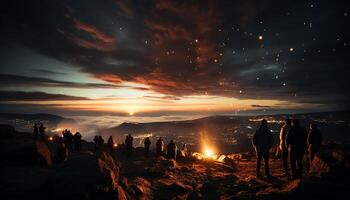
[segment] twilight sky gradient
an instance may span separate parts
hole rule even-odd
[[[30,113],[43,112],[63,114],[88,114],[111,113],[121,115],[144,115],[155,116],[176,114],[231,114],[239,112],[293,112],[343,109],[349,105],[350,68],[345,66],[345,53],[348,49],[347,27],[344,22],[349,19],[345,1],[277,1],[273,0],[191,1],[145,0],[136,1],[118,0],[41,0],[4,0],[0,9],[1,22],[0,43],[0,112],[23,112]]]

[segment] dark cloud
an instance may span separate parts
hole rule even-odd
[[[0,91],[0,101],[41,101],[60,100],[88,100],[88,98],[82,97],[71,96],[59,94],[52,94],[41,92],[31,92],[13,91]]]
[[[4,74],[0,74],[0,88],[13,87],[22,86],[31,87],[35,86],[46,87],[57,87],[78,88],[84,88],[88,89],[95,88],[129,88],[139,90],[147,90],[147,88],[122,86],[113,84],[88,83],[71,82],[65,81],[52,80],[52,79],[36,77],[32,77],[17,75]]]
[[[273,0],[255,1],[251,0],[227,1],[141,1],[137,2],[112,0],[87,2],[82,0],[75,1],[7,1],[2,8],[2,40],[10,40],[29,47],[36,51],[64,62],[71,63],[95,77],[110,82],[112,85],[75,85],[71,83],[40,80],[45,85],[77,87],[111,87],[124,81],[129,81],[147,85],[152,90],[173,97],[204,94],[231,97],[242,99],[273,99],[307,103],[336,104],[349,97],[349,68],[345,68],[344,57],[348,42],[345,37],[345,20],[343,8],[339,2],[324,1],[310,2],[305,1],[289,2]],[[14,80],[8,78],[2,83],[9,82],[21,85]],[[28,77],[17,82],[29,82]],[[259,35],[263,35],[263,40],[258,40]]]

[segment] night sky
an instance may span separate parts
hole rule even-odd
[[[286,112],[319,111],[343,109],[349,106],[350,68],[345,66],[345,54],[349,44],[345,22],[349,16],[344,1],[276,1],[272,0],[206,1],[166,1],[72,0],[57,1],[53,0],[33,1],[4,0],[1,4],[0,61],[0,112],[25,112],[29,113],[44,112],[54,113],[85,112],[103,112],[133,115],[140,113],[186,113],[205,112],[210,114],[221,113],[234,113],[240,111],[275,111]]]

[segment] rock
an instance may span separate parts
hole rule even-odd
[[[145,169],[145,174],[152,177],[160,177],[164,175],[164,172],[161,170],[155,167],[150,167]]]
[[[350,178],[350,167],[347,160],[347,155],[345,152],[337,150],[333,150],[327,149],[329,150],[323,150],[316,154],[311,164],[310,170],[310,174],[318,176],[328,180],[332,180],[343,181],[347,182]]]
[[[137,177],[133,182],[133,183],[130,188],[133,190],[135,195],[137,196],[141,196],[141,198],[147,199],[151,199],[151,183],[147,180],[143,178],[139,177]]]
[[[186,185],[180,182],[175,182],[168,186],[168,189],[172,192],[176,194],[183,194],[188,192],[188,191],[192,190],[192,187],[188,185]]]
[[[114,198],[117,196],[123,198],[126,196],[123,189],[118,184],[119,169],[115,164],[111,156],[107,153],[103,152],[98,155],[88,152],[86,153],[80,153],[71,157],[63,164],[56,166],[55,170],[56,174],[54,177],[54,195],[56,199],[70,199],[73,197],[80,199],[109,199]]]
[[[194,191],[190,192],[187,196],[187,200],[201,200],[203,198],[200,192],[196,190],[197,191]]]
[[[117,191],[117,198],[114,199],[119,200],[127,200],[128,198],[125,192],[124,193],[124,189],[120,186],[118,185],[116,189]]]
[[[167,159],[161,158],[160,163],[161,167],[164,168],[174,168],[176,165],[176,161],[173,159]]]
[[[227,155],[223,160],[225,164],[230,165],[231,165],[231,166],[235,164],[234,161],[235,160],[231,158],[230,159]]]
[[[52,158],[51,153],[48,147],[45,143],[40,141],[36,141],[30,138],[18,138],[15,140],[9,140],[7,145],[2,145],[1,149],[0,154],[1,165],[5,165],[38,166],[52,166]]]
[[[119,179],[119,184],[122,188],[126,190],[128,188],[129,184],[127,178],[123,176],[122,175]]]

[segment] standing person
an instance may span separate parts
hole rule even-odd
[[[309,153],[310,167],[312,162],[312,161],[314,157],[319,150],[322,143],[322,135],[319,130],[316,124],[310,124],[310,127],[307,140],[308,147]]]
[[[163,155],[164,147],[164,143],[162,137],[159,137],[158,141],[157,139],[156,148],[156,154],[158,157]]]
[[[253,137],[253,144],[257,154],[257,162],[256,173],[257,177],[260,177],[260,173],[261,161],[263,157],[265,164],[265,177],[268,178],[270,177],[269,164],[269,151],[273,144],[273,137],[270,130],[268,129],[267,122],[264,118],[261,122],[261,126],[260,127],[255,133]]]
[[[133,148],[133,136],[132,138],[131,134],[128,134],[125,140],[126,150],[128,156],[131,156]]]
[[[76,132],[73,137],[74,145],[74,147],[76,151],[80,151],[81,147],[81,141],[82,135],[78,132]]]
[[[33,129],[33,134],[34,138],[38,138],[39,132],[39,130],[37,125],[35,122]]]
[[[187,146],[187,145],[185,142],[182,147],[182,150],[186,158],[187,158],[191,157],[192,153],[191,152]]]
[[[73,135],[70,130],[65,129],[62,133],[63,135],[64,140],[67,148],[70,150],[72,149],[73,143]]]
[[[144,142],[145,154],[146,157],[150,156],[149,155],[149,153],[151,142],[149,137],[147,137]]]
[[[98,136],[98,145],[100,149],[101,147],[101,150],[104,144],[104,139],[100,136]]]
[[[305,129],[300,126],[299,121],[298,119],[293,119],[292,122],[292,126],[287,136],[287,145],[290,149],[290,163],[292,171],[292,178],[295,179],[302,178],[303,158],[304,152],[305,154],[307,139],[307,133]]]
[[[112,155],[113,154],[114,142],[113,138],[114,137],[110,136],[107,143],[108,145],[109,153]]]
[[[57,164],[62,163],[67,160],[68,156],[68,150],[65,144],[63,143],[61,143],[58,147],[56,151],[56,153],[54,157],[54,162]]]
[[[175,144],[173,140],[171,140],[169,144],[167,146],[167,156],[169,159],[173,159],[176,160],[177,149],[177,145]]]
[[[289,179],[290,177],[288,166],[288,149],[286,140],[287,136],[288,133],[291,128],[291,121],[288,117],[286,120],[285,118],[285,122],[280,131],[280,143],[279,147],[282,153],[282,159],[283,165],[285,172],[285,174]]]
[[[41,123],[39,127],[39,135],[41,139],[44,139],[45,135],[45,128],[42,123]]]
[[[96,134],[93,140],[95,144],[95,149],[96,151],[99,147],[98,142],[98,137]]]

